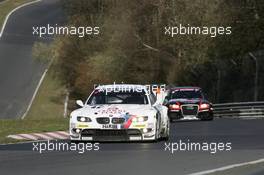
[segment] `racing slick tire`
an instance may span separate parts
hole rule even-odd
[[[212,113],[208,114],[206,116],[202,117],[201,118],[202,121],[211,121],[215,118],[214,117]]]

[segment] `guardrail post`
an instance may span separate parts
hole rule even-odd
[[[258,99],[258,74],[259,70],[258,72],[259,67],[258,64],[258,60],[250,51],[249,53],[250,57],[255,61],[255,74],[254,89],[254,101],[257,101]]]
[[[69,96],[69,92],[70,91],[66,90],[66,94],[64,104],[64,115],[63,113],[64,118],[66,118],[68,113],[68,108]]]

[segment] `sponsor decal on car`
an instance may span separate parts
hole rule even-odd
[[[97,111],[99,112],[97,113],[104,114],[121,114],[126,112],[126,111],[117,107],[109,107],[109,108]]]
[[[132,126],[132,127],[139,128],[145,128],[147,126],[144,124],[135,124],[133,125]]]
[[[103,127],[101,128],[106,129],[118,129],[121,128],[117,126],[119,125],[114,124],[105,124],[101,126]]]
[[[84,128],[88,128],[90,126],[86,124],[77,124],[77,128],[82,128],[80,129]]]

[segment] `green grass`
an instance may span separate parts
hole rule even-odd
[[[54,76],[53,70],[53,66],[48,72],[41,86],[35,99],[29,112],[25,118],[26,119],[41,119],[45,120],[54,119],[58,119],[63,118],[64,106],[65,95],[65,91],[64,87],[60,84],[58,79]]]
[[[31,0],[8,0],[0,4],[0,27],[1,25],[0,29],[1,28],[6,17],[9,12],[15,8],[27,2],[33,1]]]
[[[68,119],[60,118],[61,119],[57,118],[53,119],[48,119],[42,120],[32,119],[28,119],[20,120],[22,119],[10,120],[0,120],[0,143],[12,143],[19,142],[19,140],[15,140],[10,138],[8,138],[5,136],[12,134],[30,133],[37,132],[57,131],[59,131],[57,130],[63,131],[67,130],[68,126]]]
[[[52,67],[47,74],[39,90],[37,95],[27,116],[23,119],[12,119],[0,120],[0,143],[6,143],[19,142],[16,140],[6,138],[7,135],[14,134],[28,133],[37,132],[57,131],[59,130],[64,131],[68,129],[68,124],[69,118],[63,118],[63,105],[65,96],[64,93],[65,92],[64,87],[60,85],[59,81],[53,76],[53,72]]]

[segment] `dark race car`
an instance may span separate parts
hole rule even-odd
[[[168,94],[165,98],[164,104],[168,107],[168,115],[171,121],[182,120],[213,120],[213,110],[212,105],[205,97],[200,87],[174,87],[169,90]]]

